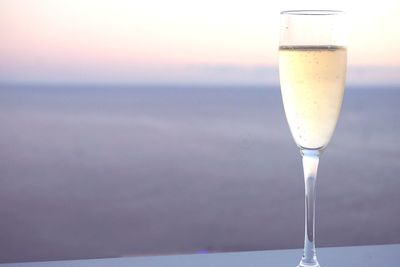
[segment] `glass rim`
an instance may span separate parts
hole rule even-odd
[[[306,15],[319,16],[324,15],[322,16],[331,15],[341,15],[346,13],[344,11],[336,10],[285,10],[287,11],[283,11],[279,14],[284,15]]]

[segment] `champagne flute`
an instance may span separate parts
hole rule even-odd
[[[335,128],[340,111],[342,103],[346,73],[347,51],[345,45],[345,30],[344,13],[340,11],[328,10],[292,10],[280,12],[282,20],[279,53],[279,69],[281,90],[284,108],[289,127],[293,137],[301,152],[304,173],[305,191],[305,230],[304,253],[298,267],[316,267],[320,266],[317,260],[315,246],[315,200],[316,192],[315,188],[319,158],[322,152],[329,142]]]

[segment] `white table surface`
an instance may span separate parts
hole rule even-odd
[[[266,267],[271,266],[278,267],[295,267],[298,263],[302,253],[302,249],[293,249],[289,250],[277,250],[263,251],[243,252],[221,253],[181,255],[142,257],[131,257],[100,259],[38,262],[16,263],[0,264],[0,267],[34,267],[38,266],[51,267],[143,267],[237,267]],[[319,261],[322,267],[382,267],[400,267],[400,244],[392,245],[362,246],[347,247],[319,248],[317,251]]]

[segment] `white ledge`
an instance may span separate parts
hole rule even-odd
[[[242,267],[246,266],[253,267],[266,267],[270,266],[289,267],[295,267],[298,263],[301,257],[302,249],[291,249],[289,250],[280,250],[241,252],[221,253],[182,255],[139,257],[132,257],[97,259],[74,260],[66,261],[31,262],[21,263],[10,263],[0,264],[0,267],[102,267],[205,267]],[[357,267],[374,267],[378,266],[393,267],[400,267],[400,244],[394,244],[392,245],[358,246],[350,247],[319,248],[317,251],[319,261],[322,267],[336,267],[340,266]]]

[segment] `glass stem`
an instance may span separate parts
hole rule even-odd
[[[316,255],[315,244],[315,210],[316,186],[317,172],[319,160],[320,150],[314,150],[302,149],[301,152],[302,156],[303,168],[304,172],[305,192],[305,230],[304,249],[304,253],[301,261],[299,265],[301,267],[305,266],[309,267],[313,266],[314,267],[319,266]]]

